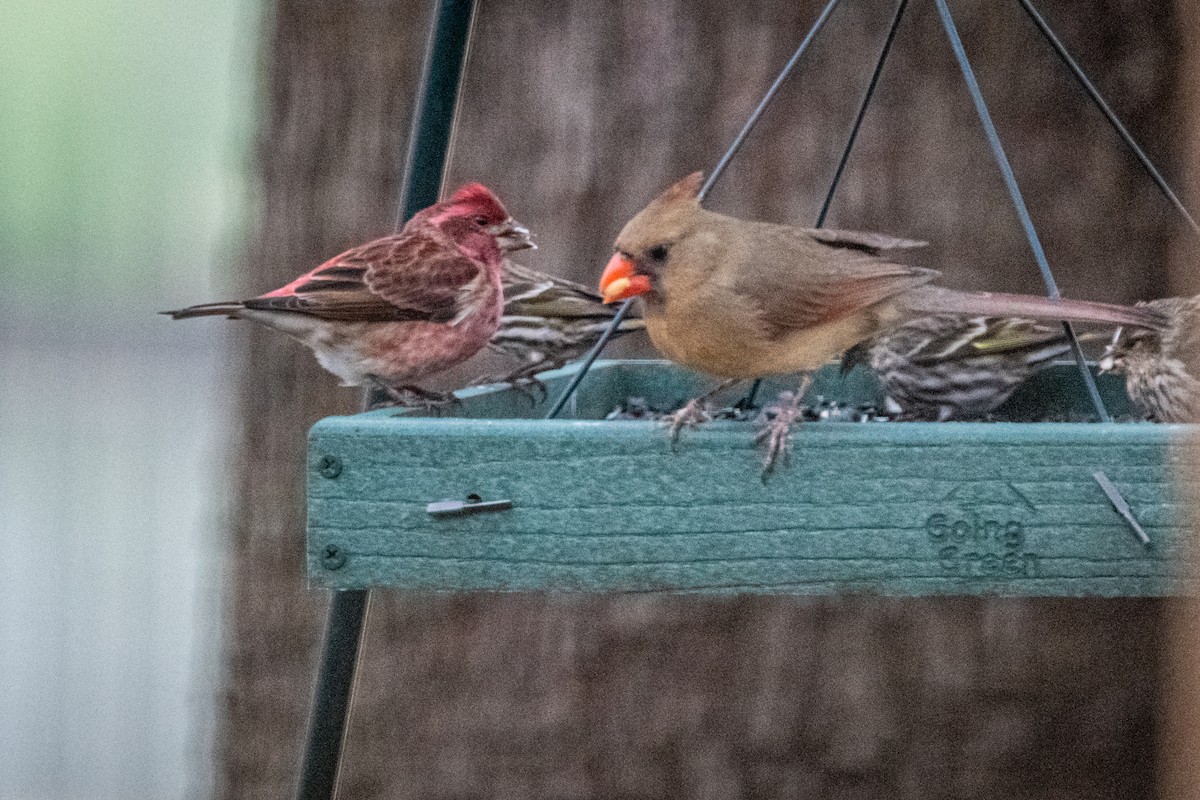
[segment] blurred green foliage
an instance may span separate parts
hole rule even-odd
[[[228,268],[213,263],[235,254],[246,212],[245,155],[258,70],[254,57],[261,9],[250,0],[206,0],[200,3],[156,0],[5,0],[0,27],[0,272],[6,288],[0,304],[90,305],[95,301],[145,297],[149,303],[164,293],[184,299],[210,288],[210,275],[229,276]]]

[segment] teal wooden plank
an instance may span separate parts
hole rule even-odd
[[[1180,570],[1182,504],[1174,497],[1173,480],[1200,472],[1173,443],[1187,430],[1174,425],[1057,423],[1021,424],[809,423],[795,433],[792,465],[763,486],[750,424],[719,423],[686,435],[678,453],[672,453],[663,430],[653,422],[531,419],[539,405],[513,392],[472,390],[458,411],[468,418],[418,418],[388,410],[322,420],[310,433],[309,557],[312,582],[342,588],[381,586],[440,591],[636,591],[816,593],[865,590],[893,594],[1163,595],[1191,585]],[[665,401],[701,390],[706,380],[657,363],[606,362],[586,380],[577,410],[599,416],[631,394]],[[428,502],[472,494],[514,502],[510,511],[444,519],[427,515]],[[1090,476],[1102,468],[1124,493],[1154,542],[1150,550],[1139,545]],[[874,390],[861,380],[847,397],[852,400]],[[570,371],[549,376],[551,397]],[[836,391],[839,381],[824,374],[821,391]],[[527,418],[478,418],[483,413]]]

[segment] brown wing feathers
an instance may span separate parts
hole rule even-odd
[[[426,226],[419,230],[377,240],[346,252],[282,288],[240,303],[214,303],[166,312],[176,319],[209,315],[235,315],[242,309],[276,311],[303,314],[330,320],[372,322],[419,321],[449,323],[460,314],[461,289],[479,275],[479,267],[460,251],[436,228]]]

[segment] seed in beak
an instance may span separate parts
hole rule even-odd
[[[489,233],[496,237],[498,246],[505,252],[510,252],[525,249],[538,249],[531,239],[529,230],[524,226],[510,217],[503,222],[488,229]]]

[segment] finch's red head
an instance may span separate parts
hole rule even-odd
[[[628,256],[618,251],[609,261],[601,277],[599,287],[605,304],[617,302],[650,292],[653,288],[650,277],[637,271],[636,263]]]
[[[501,251],[508,252],[524,249],[537,249],[530,238],[528,229],[512,218],[493,192],[480,183],[470,183],[459,188],[448,201],[432,207],[433,213],[430,221],[444,229],[447,222],[453,220],[466,220],[494,238]]]
[[[495,194],[481,183],[470,183],[458,188],[445,205],[447,213],[454,215],[468,216],[473,214],[485,218],[491,223],[500,222],[507,218],[509,214]]]

